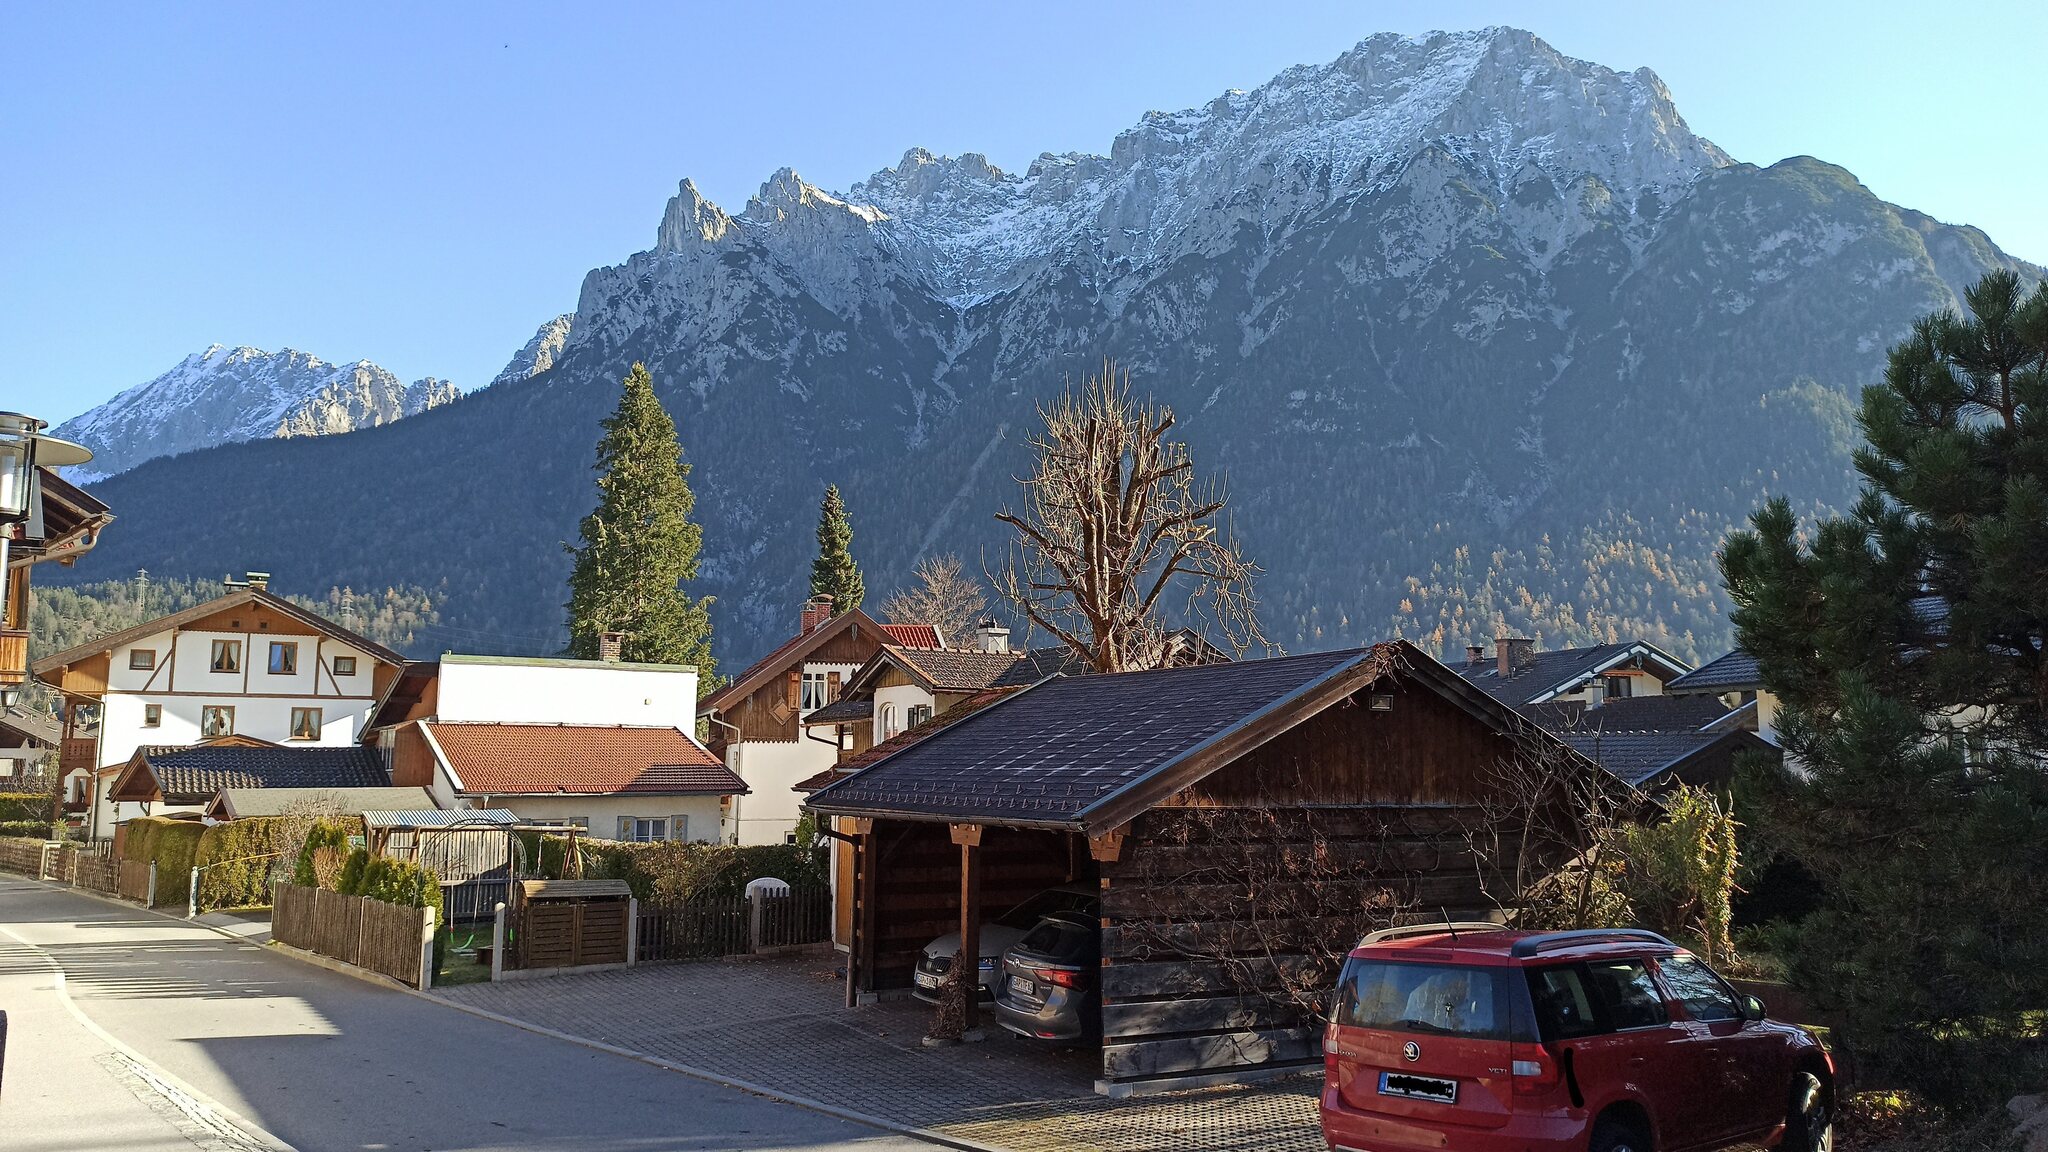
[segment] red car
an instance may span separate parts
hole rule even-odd
[[[1760,1000],[1739,995],[1701,960],[1656,933],[1631,929],[1525,933],[1488,924],[1437,924],[1375,932],[1350,954],[1340,977],[1325,1038],[1326,1074],[1321,1105],[1323,1137],[1336,1152],[1399,1152],[1413,1148],[1458,1152],[1670,1152],[1762,1143],[1795,1152],[1827,1152],[1832,1146],[1834,1064],[1816,1039],[1803,1028],[1769,1020]]]

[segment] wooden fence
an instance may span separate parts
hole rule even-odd
[[[117,867],[116,893],[123,898],[146,904],[150,904],[152,893],[151,861],[118,859],[116,863]]]
[[[65,878],[75,887],[111,894],[119,894],[119,862],[108,855],[79,851],[68,846],[65,855]]]
[[[432,911],[341,894],[327,890],[280,883],[274,886],[272,936],[275,941],[314,952],[394,979],[421,989],[431,985]]]
[[[671,908],[640,908],[637,927],[636,963],[652,963],[717,958],[820,943],[830,939],[833,905],[829,887],[799,887],[778,895],[702,897]]]
[[[45,858],[48,841],[15,837],[0,838],[0,869],[40,879],[44,875]]]

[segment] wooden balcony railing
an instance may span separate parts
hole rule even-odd
[[[29,633],[25,630],[0,630],[0,685],[14,685],[26,682],[28,670],[28,649]]]
[[[98,768],[98,741],[96,737],[71,737],[62,740],[59,753],[59,775],[67,775],[75,770],[83,769],[89,771]]]

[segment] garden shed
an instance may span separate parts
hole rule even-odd
[[[1100,1091],[1116,1094],[1295,1070],[1320,1060],[1319,1000],[1343,954],[1364,930],[1415,913],[1470,918],[1490,912],[1471,838],[1502,767],[1540,753],[1597,773],[1589,762],[1411,644],[1395,642],[1362,649],[1124,674],[1049,679],[984,708],[815,793],[807,806],[851,829],[855,920],[848,974],[848,1003],[908,988],[921,945],[956,927],[973,956],[982,924],[1049,886],[1082,882],[1100,891],[1102,1043]]]

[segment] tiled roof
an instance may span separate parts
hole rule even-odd
[[[16,732],[40,747],[56,747],[61,738],[61,723],[50,713],[17,707],[10,707],[0,714],[0,726]]]
[[[1556,688],[1589,675],[1595,670],[1639,647],[1647,657],[1682,672],[1686,666],[1645,642],[1632,641],[1619,643],[1532,652],[1527,661],[1508,678],[1499,676],[1497,660],[1489,659],[1475,666],[1462,663],[1455,670],[1468,681],[1511,707],[1518,707]]]
[[[1614,698],[1595,708],[1579,702],[1556,702],[1523,706],[1517,710],[1547,728],[1557,731],[1572,729],[1599,729],[1607,731],[1698,731],[1726,715],[1730,710],[1711,694],[1667,695]]]
[[[882,623],[880,627],[893,644],[904,647],[926,649],[935,649],[944,646],[936,626],[929,624],[908,624]]]
[[[649,794],[744,794],[748,789],[740,778],[683,732],[675,728],[421,721],[420,726],[440,749],[466,794],[501,795],[645,793]]]
[[[177,804],[206,803],[224,789],[261,788],[349,789],[383,787],[391,783],[379,753],[360,746],[338,747],[283,746],[250,741],[182,746],[147,746],[137,751],[165,802]],[[127,792],[143,783],[124,776],[116,788]]]
[[[867,769],[818,793],[810,802],[819,811],[845,815],[892,814],[952,819],[1085,827],[1104,801],[1157,778],[1226,734],[1319,692],[1349,683],[1372,659],[1374,650],[1358,649],[1300,656],[1109,675],[1055,678],[1007,696],[898,750],[871,749],[880,754]]]
[[[971,692],[989,688],[1023,658],[1021,654],[1005,652],[993,653],[970,649],[940,649],[916,650],[897,647],[891,650],[892,656],[926,681],[934,691]]]
[[[852,723],[871,718],[873,710],[873,701],[871,697],[851,698],[843,697],[816,709],[805,715],[804,724]]]
[[[1755,689],[1762,686],[1761,675],[1756,659],[1746,652],[1737,648],[1667,683],[1667,691],[1687,693],[1711,693]]]
[[[1091,670],[1083,659],[1071,649],[1063,645],[1031,649],[991,684],[997,687],[1024,687],[1055,673],[1070,676],[1090,674]]]
[[[1612,731],[1585,728],[1558,731],[1558,735],[1569,745],[1613,775],[1634,786],[1645,785],[1664,773],[1726,742],[1731,751],[1741,747],[1761,746],[1762,742],[1748,732]]]

